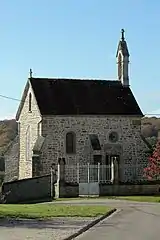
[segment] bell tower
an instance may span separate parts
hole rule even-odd
[[[117,60],[118,68],[118,80],[121,81],[122,85],[128,87],[129,85],[129,57],[129,53],[126,41],[125,40],[124,32],[125,32],[123,28],[121,31],[121,38],[119,42],[116,56]]]

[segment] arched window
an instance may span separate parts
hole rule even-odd
[[[31,108],[32,100],[32,95],[33,94],[29,93],[29,112],[31,112]]]
[[[75,133],[71,132],[68,132],[66,135],[66,153],[70,154],[75,153],[76,153],[76,137]]]

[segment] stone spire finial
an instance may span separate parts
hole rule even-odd
[[[125,33],[124,29],[121,29],[121,40],[124,41],[125,40],[124,33]]]
[[[32,72],[33,74],[32,69],[30,69],[30,73],[29,74],[31,79],[32,77]]]

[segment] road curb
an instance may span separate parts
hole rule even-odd
[[[101,221],[108,217],[116,211],[118,209],[113,209],[111,210],[102,216],[94,220],[90,223],[79,230],[75,233],[66,238],[62,239],[65,240],[71,240],[85,232],[95,225],[99,223]]]

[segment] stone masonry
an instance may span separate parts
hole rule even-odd
[[[137,165],[137,170],[141,164],[142,170],[145,165],[147,158],[145,152],[148,150],[146,145],[142,139],[140,134],[141,132],[141,128],[140,124],[136,124],[136,120],[140,120],[135,117],[117,116],[72,116],[68,117],[56,116],[45,116],[42,120],[42,134],[46,139],[44,144],[42,153],[41,157],[41,161],[43,166],[43,173],[49,173],[51,165],[55,162],[57,165],[57,159],[60,157],[64,157],[66,161],[66,165],[76,165],[78,162],[80,165],[84,165],[88,163],[93,164],[93,151],[89,139],[89,134],[97,134],[100,140],[102,150],[96,152],[96,154],[101,154],[103,164],[105,164],[105,158],[106,154],[120,154],[121,176],[121,180],[130,179],[137,179],[143,176],[138,176],[138,171],[133,172],[133,167]],[[76,154],[66,154],[65,149],[65,139],[66,133],[71,131],[76,134]],[[110,132],[116,131],[119,137],[117,143],[110,143],[108,137]],[[68,179],[73,177],[72,172],[71,175]],[[110,148],[107,148],[109,144]]]
[[[19,122],[20,149],[19,170],[19,179],[32,177],[32,150],[39,134],[46,138],[44,142],[40,160],[42,166],[41,175],[49,173],[51,168],[52,164],[57,164],[57,159],[60,157],[64,157],[66,161],[66,165],[74,165],[78,163],[82,165],[89,163],[93,164],[93,151],[89,139],[89,134],[97,134],[99,138],[102,150],[96,152],[97,154],[101,154],[103,163],[104,165],[105,154],[120,154],[120,165],[124,167],[121,170],[121,180],[133,178],[138,178],[138,172],[133,172],[131,166],[140,165],[145,166],[145,151],[148,150],[146,145],[141,138],[140,133],[141,133],[140,118],[123,116],[48,116],[41,116],[31,87],[29,87],[25,101],[20,115]],[[65,149],[65,141],[66,133],[71,131],[76,134],[76,154],[66,154]],[[115,143],[110,143],[108,137],[110,132],[115,131],[118,133],[118,141]],[[32,93],[32,112],[27,111],[29,110],[28,102],[29,93]],[[66,178],[72,178],[73,176],[67,176],[70,171],[66,171]],[[137,119],[139,123],[137,125]]]
[[[34,94],[31,87],[29,86],[28,85],[29,88],[27,92],[27,95],[22,109],[18,123],[19,125],[20,146],[19,168],[19,179],[27,178],[32,177],[32,150],[37,138],[40,133],[41,120],[41,116],[37,105],[36,100],[34,97]],[[29,113],[29,93],[33,94],[32,95],[32,109]]]

